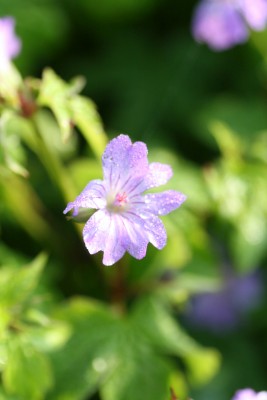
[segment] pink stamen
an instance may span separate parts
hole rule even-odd
[[[115,204],[121,206],[125,203],[127,203],[128,199],[127,200],[127,195],[124,191],[123,193],[118,193],[115,198]]]

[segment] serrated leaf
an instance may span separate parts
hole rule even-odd
[[[70,101],[70,105],[72,113],[72,118],[75,124],[80,130],[96,155],[97,155],[100,159],[107,143],[107,139],[104,133],[102,123],[98,114],[94,103],[90,99],[80,96],[74,96]]]
[[[3,382],[7,393],[18,395],[21,400],[41,400],[45,398],[45,394],[52,384],[52,375],[49,362],[45,355],[36,351],[29,343],[17,338],[10,339],[8,354],[8,360],[7,365],[3,373]]]
[[[61,351],[51,354],[55,375],[55,387],[48,397],[49,400],[66,399],[83,400],[99,388],[103,400],[141,400],[145,398],[157,400],[165,400],[169,390],[168,386],[170,374],[173,370],[172,365],[157,354],[139,330],[127,316],[117,316],[109,309],[99,303],[91,302],[87,300],[75,299],[59,312],[56,316],[72,322],[73,336]],[[68,360],[72,360],[72,364],[77,366],[74,371]],[[140,383],[143,387],[140,392]]]
[[[43,78],[40,85],[40,91],[38,100],[41,105],[49,107],[54,114],[58,122],[62,135],[63,142],[66,142],[70,136],[72,131],[72,124],[77,125],[81,132],[92,149],[99,158],[102,154],[107,140],[105,135],[100,117],[92,100],[77,94],[82,87],[80,80],[74,80],[70,83],[65,82],[50,69],[46,69],[43,74]]]
[[[62,133],[63,141],[65,141],[69,138],[72,129],[71,124],[71,110],[69,104],[69,97],[71,92],[69,86],[50,69],[46,69],[43,74],[43,78],[41,82],[39,96],[38,101],[41,105],[49,107],[53,112],[57,120]]]

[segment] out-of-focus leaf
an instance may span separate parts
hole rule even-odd
[[[217,143],[223,156],[228,159],[235,160],[239,160],[241,156],[242,148],[242,143],[237,136],[231,129],[230,127],[221,121],[214,120],[209,123],[209,128]]]
[[[97,156],[100,157],[106,144],[106,140],[101,121],[94,104],[90,99],[77,95],[78,91],[80,90],[81,86],[77,80],[69,84],[65,82],[50,69],[46,69],[43,74],[43,78],[40,84],[40,92],[38,101],[41,105],[49,107],[55,115],[62,133],[62,137],[64,142],[68,140],[71,134],[74,124],[78,127],[88,143]]]
[[[69,338],[71,334],[71,329],[69,324],[62,322],[47,320],[47,326],[35,327],[29,327],[24,335],[27,339],[38,351],[43,352],[49,352],[54,351],[62,347],[66,342]]]
[[[251,155],[267,164],[267,132],[265,131],[264,131],[255,138],[255,140],[250,148]]]
[[[20,400],[19,397],[11,395],[9,395],[5,392],[3,387],[0,384],[0,400]]]
[[[55,387],[51,392],[48,398],[52,400],[61,398],[82,400],[99,388],[102,396],[103,400],[143,400],[143,398],[152,398],[156,400],[164,400],[168,397],[170,375],[175,369],[168,361],[160,357],[153,344],[149,342],[138,324],[136,318],[114,315],[112,311],[96,302],[79,299],[75,299],[57,312],[56,317],[72,323],[73,334],[69,341],[62,350],[51,354],[55,375]],[[67,361],[72,359],[72,364],[76,365],[75,371]],[[142,323],[147,323],[144,316]],[[142,384],[142,389],[140,392],[140,384]]]
[[[2,113],[0,120],[0,156],[2,159],[2,161],[11,171],[24,177],[28,177],[28,172],[25,165],[26,163],[26,155],[24,150],[21,144],[21,140],[19,136],[20,127],[18,125],[18,130],[19,131],[15,132],[10,129],[10,124],[15,114],[8,110],[7,110]]]
[[[42,253],[34,259],[28,266],[14,269],[10,267],[2,267],[0,271],[0,304],[5,307],[9,306],[13,306],[17,304],[21,305],[32,293],[36,287],[40,277],[42,271],[48,257],[43,253]]]
[[[10,63],[7,69],[2,72],[1,70],[0,73],[0,95],[4,102],[9,106],[13,107],[17,107],[18,105],[18,98],[17,93],[19,88],[22,83],[22,78],[18,70]],[[2,7],[1,8],[1,12],[3,12]]]
[[[260,263],[266,253],[267,240],[266,217],[258,215],[254,216],[252,215],[250,216],[245,216],[238,229],[233,229],[230,234],[230,248],[233,259],[234,264],[237,268],[243,272],[248,272],[256,268]]]
[[[118,332],[119,320],[104,307],[99,303],[93,301],[82,299],[74,299],[56,312],[56,318],[72,325],[73,332],[72,336],[63,348],[51,354],[51,356],[55,379],[55,384],[48,397],[49,400],[60,399],[74,399],[81,400],[92,394],[118,361],[119,354],[117,350]]]
[[[173,168],[173,176],[170,180],[164,187],[164,189],[173,189],[184,193],[187,197],[186,203],[182,206],[191,207],[196,210],[201,212],[209,210],[211,207],[210,197],[200,168],[189,162],[177,158],[177,156],[172,152],[160,149],[152,149],[149,153],[149,161],[156,161],[160,160],[160,162],[168,164]]]
[[[193,128],[196,135],[203,141],[213,147],[215,146],[215,142],[210,133],[211,133],[210,129],[212,121],[219,121],[226,126],[230,127],[232,131],[236,133],[239,138],[245,143],[249,145],[253,141],[255,133],[266,129],[267,121],[264,100],[256,98],[250,100],[227,96],[221,96],[204,106],[197,117],[192,120],[194,124]]]
[[[44,217],[47,211],[27,179],[17,176],[11,172],[0,166],[0,187],[1,193],[5,207],[5,209],[8,209],[23,228],[36,240],[45,243],[52,238],[56,242],[58,241],[54,231]]]
[[[52,384],[52,373],[48,359],[44,354],[37,352],[31,344],[18,338],[13,338],[9,340],[8,353],[8,361],[3,373],[3,382],[7,393],[18,395],[21,400],[41,400],[45,398],[45,394]]]
[[[202,385],[208,382],[212,378],[215,376],[218,371],[220,366],[220,359],[219,354],[216,350],[210,349],[200,349],[200,348],[188,355],[185,359],[186,364],[189,370],[189,379],[193,385]]]
[[[67,141],[71,133],[72,128],[71,111],[69,103],[69,98],[72,93],[72,88],[60,78],[50,69],[46,69],[43,74],[43,77],[40,86],[40,91],[38,101],[41,105],[49,107],[53,112],[57,120],[62,133],[63,141]]]
[[[168,385],[171,369],[167,362],[152,352],[147,349],[143,348],[138,349],[137,337],[132,336],[130,331],[129,336],[130,343],[127,342],[124,336],[124,343],[121,343],[120,358],[120,363],[107,381],[103,385],[100,391],[102,396],[103,400],[140,400],[147,399],[164,400],[168,398],[169,393],[169,389]]]
[[[219,367],[220,361],[219,353],[215,349],[203,348],[199,345],[182,330],[177,321],[174,320],[171,315],[158,299],[150,298],[141,300],[137,306],[133,315],[134,327],[139,329],[149,342],[153,344],[162,351],[182,357],[184,361],[188,366],[191,375],[194,382],[204,384],[214,376],[217,372]],[[201,369],[199,365],[200,362],[206,363],[206,369]],[[197,360],[196,364],[190,360]]]
[[[73,121],[77,126],[80,130],[96,155],[97,155],[100,159],[107,143],[107,139],[104,133],[102,123],[98,114],[94,103],[89,99],[85,97],[79,96],[74,96],[70,101],[70,105],[72,113],[72,117]]]
[[[90,181],[94,179],[102,179],[103,175],[102,169],[99,163],[95,160],[93,160],[89,158],[82,158],[80,157],[72,162],[69,166],[69,172],[77,186],[78,192],[82,191],[84,188],[88,183]]]

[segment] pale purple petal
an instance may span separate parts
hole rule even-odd
[[[104,177],[106,182],[113,191],[120,190],[126,191],[130,194],[139,184],[147,173],[148,169],[147,148],[145,144],[141,142],[131,143],[130,139],[125,135],[119,135],[117,138],[113,139],[107,147],[102,158],[103,162]]]
[[[217,50],[219,51],[227,49],[237,44],[242,43],[248,39],[248,31],[242,17],[236,8],[235,4],[224,2],[226,1],[219,1],[203,0],[196,9],[193,17],[192,26],[192,32],[194,37],[197,41],[207,43],[213,50]]]
[[[161,249],[166,245],[167,238],[166,231],[162,222],[158,217],[146,211],[142,211],[140,214],[129,211],[123,215],[130,220],[132,224],[136,224],[140,226],[139,230],[140,234],[144,235],[144,237],[147,237],[148,241],[153,244],[156,248]]]
[[[145,191],[146,190],[166,184],[173,174],[172,170],[170,166],[166,164],[158,163],[154,162],[154,163],[149,164],[149,170],[147,174],[144,178],[140,185],[136,188],[135,193],[141,193]]]
[[[266,27],[267,21],[267,0],[239,0],[240,10],[242,13],[246,21],[251,28],[258,31],[262,30]]]
[[[263,392],[259,392],[257,395],[256,400],[267,400],[267,392],[265,391],[261,391]]]
[[[15,22],[12,17],[5,17],[0,19],[0,64],[5,63],[10,60],[17,56],[20,51],[21,47],[21,43],[20,39],[16,36],[14,32]]]
[[[120,221],[121,216],[116,214],[110,216],[110,225],[107,236],[104,250],[103,259],[103,264],[107,266],[112,265],[122,258],[126,251],[124,240],[125,233]]]
[[[110,183],[110,186],[114,185],[119,177],[124,173],[125,166],[127,165],[127,161],[129,150],[132,145],[130,138],[126,135],[122,135],[122,134],[110,141],[106,148],[102,157],[104,180]]]
[[[122,244],[124,240],[121,240],[120,224],[116,220],[116,215],[112,215],[108,212],[104,210],[99,210],[92,216],[86,224],[83,231],[83,236],[85,244],[90,254],[94,254],[100,251],[104,251],[103,260],[103,265],[111,265],[118,261],[122,257],[126,251]]]
[[[73,216],[77,216],[80,208],[103,209],[106,205],[106,190],[104,186],[103,181],[99,180],[94,180],[89,183],[81,193],[74,201],[69,203],[64,211],[64,215],[72,209],[74,209]]]
[[[246,389],[238,390],[232,400],[257,400],[257,396],[255,391],[249,388]]]
[[[135,142],[130,148],[127,156],[125,160],[125,163],[121,177],[124,176],[120,180],[120,186],[119,186],[121,190],[127,192],[129,196],[137,192],[142,191],[142,182],[149,171],[149,165],[147,157],[148,152],[145,144],[141,142]]]
[[[162,222],[157,216],[151,215],[145,220],[144,221],[144,225],[143,225],[146,232],[149,240],[152,244],[154,246],[159,249],[162,249],[166,244],[167,240],[167,236],[165,228]]]
[[[121,222],[123,224],[125,233],[124,239],[124,245],[126,249],[129,253],[131,255],[137,259],[141,259],[145,257],[149,240],[147,236],[146,232],[143,228],[142,220],[140,218],[138,223],[137,223],[127,214],[122,217]]]
[[[147,194],[143,196],[145,205],[145,208],[151,212],[156,215],[165,215],[171,212],[177,208],[186,200],[186,196],[179,192],[172,190],[168,190],[161,193]]]

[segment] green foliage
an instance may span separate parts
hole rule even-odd
[[[83,85],[83,78],[78,78],[67,84],[62,80],[51,70],[48,69],[44,71],[43,79],[40,85],[40,92],[38,102],[43,106],[48,106],[54,113],[57,119],[62,135],[63,142],[68,140],[72,130],[72,124],[76,125],[81,131],[97,156],[102,155],[106,142],[105,136],[100,119],[96,111],[94,103],[90,100],[77,94]]]

